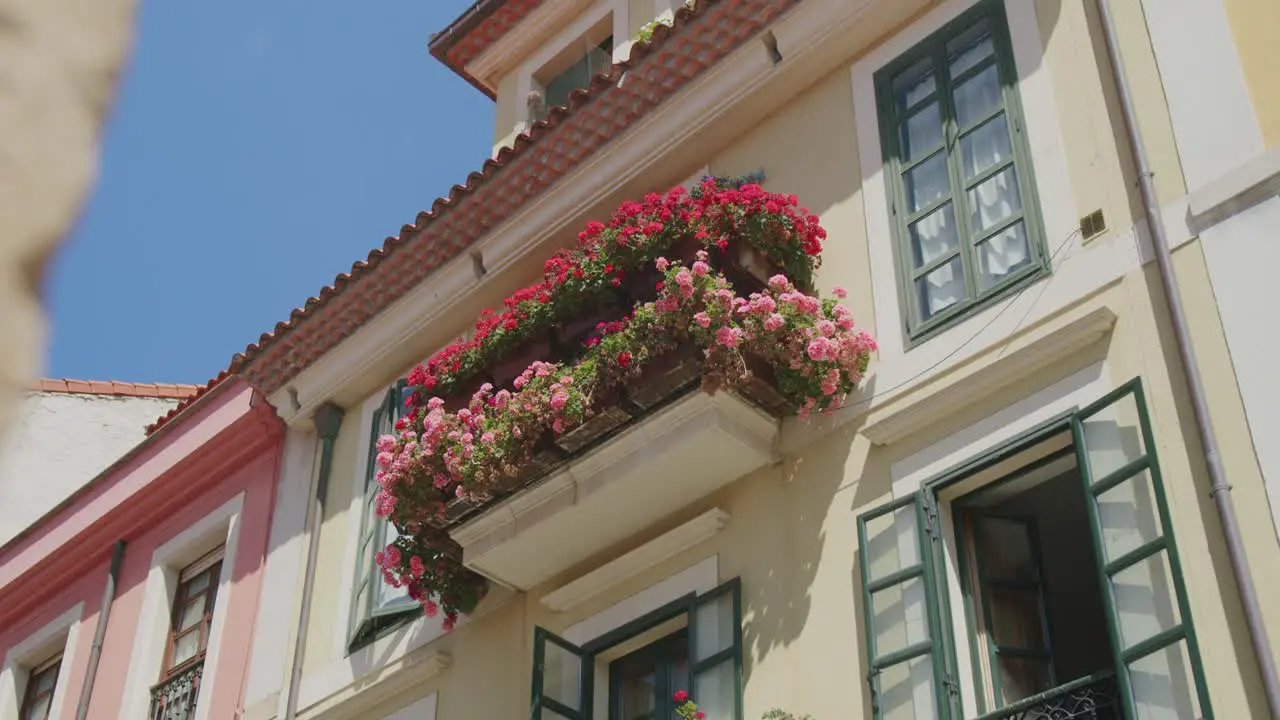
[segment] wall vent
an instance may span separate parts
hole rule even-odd
[[[1080,219],[1080,228],[1083,240],[1091,239],[1100,235],[1107,230],[1106,223],[1104,214],[1102,210],[1098,209]]]

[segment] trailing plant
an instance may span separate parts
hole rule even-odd
[[[680,690],[673,694],[673,699],[677,704],[675,711],[682,720],[700,720],[705,718],[705,712],[701,711],[696,704],[690,698],[686,691]],[[809,715],[797,716],[788,712],[775,708],[768,711],[762,716],[761,720],[815,720]]]
[[[658,18],[644,25],[638,32],[636,37],[636,41],[642,43],[647,43],[651,41],[654,32],[659,25],[664,25],[671,27],[674,22],[674,18]],[[684,6],[692,11],[695,5],[695,0],[685,0]]]
[[[649,362],[683,345],[698,348],[702,383],[709,393],[751,382],[753,362],[767,365],[787,408],[803,416],[835,406],[860,383],[876,342],[856,326],[839,289],[834,298],[820,299],[804,291],[785,274],[775,274],[759,291],[739,296],[727,276],[712,265],[712,254],[745,237],[768,238],[776,257],[812,273],[823,233],[815,221],[796,210],[794,198],[779,199],[752,184],[730,191],[706,180],[697,200],[678,190],[624,205],[609,227],[595,222],[582,233],[577,253],[558,254],[543,268],[548,278],[531,293],[522,290],[504,312],[486,314],[478,327],[490,330],[484,338],[432,359],[409,377],[419,387],[407,403],[408,412],[396,423],[395,434],[378,438],[375,510],[393,522],[401,534],[375,557],[387,583],[405,587],[430,615],[441,610],[449,627],[484,594],[484,582],[461,566],[459,549],[444,530],[447,506],[457,498],[478,505],[515,484],[548,441],[564,436],[613,403],[622,387],[638,379]],[[495,361],[505,334],[519,334],[522,323],[536,326],[580,306],[591,290],[647,263],[657,272],[656,296],[617,320],[600,323],[575,360],[562,362],[533,361],[506,389],[484,383],[459,407],[450,410],[439,390]],[[668,224],[705,242],[689,262],[647,257],[663,238]]]

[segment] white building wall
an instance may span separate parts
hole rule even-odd
[[[68,497],[144,439],[145,427],[176,405],[177,400],[124,396],[46,392],[33,392],[26,397],[5,437],[0,439],[0,545],[5,543]]]

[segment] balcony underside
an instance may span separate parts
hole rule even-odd
[[[691,391],[612,437],[594,449],[561,465],[539,482],[503,500],[451,531],[451,535],[462,547],[466,567],[501,584],[525,591],[570,569],[601,550],[617,544],[739,478],[776,460],[779,421],[733,393]]]

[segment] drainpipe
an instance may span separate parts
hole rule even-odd
[[[1109,0],[1098,0],[1102,26],[1134,162],[1164,296],[1169,310],[1177,347],[1185,371],[1197,429],[1203,447],[1211,484],[1211,493],[1222,525],[1236,586],[1241,597],[1249,634],[1259,667],[1272,718],[1280,717],[1280,684],[1238,521],[1209,413],[1206,397],[1196,357],[1191,344],[1183,302],[1172,266],[1172,258],[1154,187],[1153,176],[1137,122],[1131,91],[1125,74]]]
[[[121,539],[116,542],[113,551],[99,615],[91,648],[90,656],[76,713],[76,720],[86,719],[105,634],[111,607],[114,599],[118,576],[125,549],[125,542]]]
[[[332,466],[333,451],[344,413],[340,407],[331,403],[326,403],[317,409],[313,417],[322,446],[320,464],[308,535],[308,548],[299,618],[299,624],[292,663],[284,720],[293,720],[296,716],[303,661],[306,646],[315,572],[318,558],[319,536],[324,514],[325,502]]]

